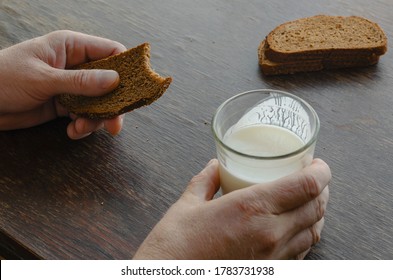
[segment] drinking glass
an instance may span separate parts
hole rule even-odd
[[[300,170],[306,166],[311,164],[320,126],[319,119],[314,109],[306,102],[293,94],[282,91],[269,89],[259,89],[241,93],[227,100],[217,109],[212,121],[212,128],[215,140],[219,165],[221,189],[223,194],[251,185],[275,180]]]

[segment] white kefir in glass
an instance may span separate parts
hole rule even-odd
[[[289,157],[278,158],[274,160],[263,162],[252,157],[247,158],[234,154],[226,159],[225,166],[220,163],[220,174],[221,186],[224,193],[258,183],[272,181],[297,171],[310,164],[312,157],[307,157],[307,153],[303,152]],[[304,146],[303,140],[294,133],[278,126],[266,125],[251,125],[253,126],[244,127],[224,136],[224,143],[229,146],[243,153],[259,157],[264,157],[268,158],[284,156],[300,149]]]

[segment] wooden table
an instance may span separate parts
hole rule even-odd
[[[103,131],[79,141],[69,140],[64,132],[68,119],[60,119],[34,128],[0,133],[0,255],[9,258],[75,259],[130,259],[148,233],[181,194],[188,182],[216,154],[210,126],[213,113],[222,102],[237,93],[258,88],[274,88],[289,91],[305,99],[315,108],[321,119],[321,129],[316,154],[330,165],[333,175],[330,187],[331,194],[322,240],[308,255],[308,259],[393,259],[393,53],[389,52],[383,56],[377,66],[359,69],[300,74],[289,76],[265,77],[261,74],[257,60],[257,45],[274,27],[286,21],[322,13],[334,15],[361,15],[379,23],[389,37],[393,38],[393,6],[390,0],[312,1],[230,1],[226,0],[180,1],[119,0],[69,1],[23,1],[1,0],[0,5],[0,48],[58,29],[70,29],[114,39],[130,48],[146,41],[151,44],[151,62],[157,73],[173,76],[173,82],[165,95],[152,105],[127,114],[124,129],[118,137],[112,137]]]

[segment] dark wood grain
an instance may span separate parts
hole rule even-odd
[[[59,29],[70,29],[114,39],[131,48],[145,41],[151,44],[151,64],[159,74],[172,76],[174,81],[164,96],[152,105],[127,114],[123,132],[115,138],[101,131],[81,141],[70,141],[64,132],[68,119],[61,119],[30,129],[0,132],[0,244],[0,255],[13,258],[72,259],[123,259],[130,258],[151,229],[183,191],[188,182],[215,154],[214,142],[210,130],[211,117],[221,102],[239,92],[259,88],[274,88],[289,91],[305,99],[315,108],[321,119],[321,131],[315,155],[324,159],[332,169],[333,177],[330,187],[330,199],[322,240],[308,255],[308,259],[393,259],[393,91],[393,56],[389,49],[376,66],[359,69],[329,71],[266,78],[261,74],[257,60],[257,48],[260,41],[276,26],[286,21],[317,14],[348,15],[364,16],[380,24],[390,39],[393,33],[393,6],[390,0],[370,1],[365,0],[329,1],[284,0],[280,1],[182,1],[170,0],[157,2],[142,0],[46,1],[42,0],[22,1],[2,0],[0,4],[0,47],[4,48],[21,41]]]

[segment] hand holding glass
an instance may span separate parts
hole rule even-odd
[[[213,118],[212,127],[216,142],[217,156],[220,163],[220,175],[221,187],[223,194],[251,185],[275,180],[300,170],[304,167],[311,164],[319,129],[319,119],[314,109],[302,99],[292,94],[276,90],[261,89],[241,93],[225,101],[217,110]]]

